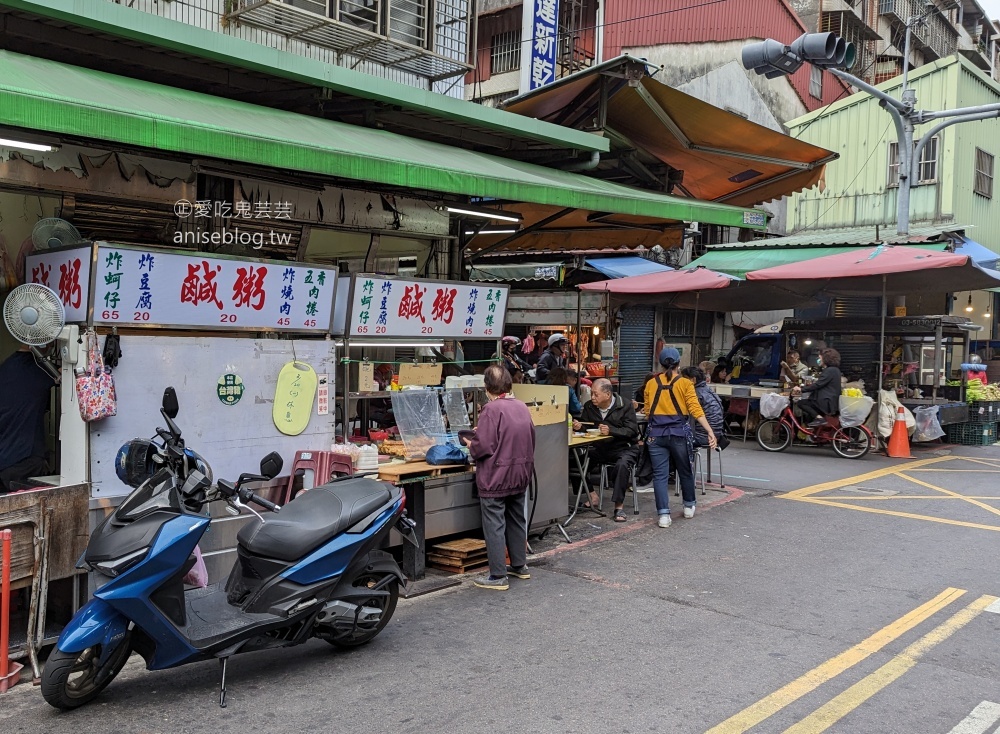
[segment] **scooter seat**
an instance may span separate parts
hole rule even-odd
[[[321,486],[299,494],[295,499],[283,507],[279,513],[267,515],[265,523],[256,518],[240,530],[237,536],[239,545],[254,555],[285,561],[299,560],[333,537],[365,518],[390,501],[393,495],[388,484],[371,479],[358,478]]]

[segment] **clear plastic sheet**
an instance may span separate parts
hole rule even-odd
[[[431,446],[444,443],[446,438],[444,421],[437,391],[431,390],[405,390],[391,393],[391,400],[394,414],[404,447],[406,459],[423,459]]]

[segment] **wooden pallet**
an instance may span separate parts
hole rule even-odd
[[[485,540],[465,538],[435,545],[428,549],[427,558],[427,565],[434,568],[455,573],[465,573],[488,565]]]

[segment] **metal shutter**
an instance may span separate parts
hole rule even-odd
[[[622,308],[622,321],[619,333],[618,375],[620,382],[620,394],[624,397],[630,398],[636,389],[642,386],[644,378],[651,370],[653,360],[655,315],[655,309],[651,306],[633,306]]]

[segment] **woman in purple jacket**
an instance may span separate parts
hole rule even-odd
[[[490,569],[489,574],[473,582],[481,588],[505,591],[509,588],[508,574],[521,579],[530,579],[527,563],[527,522],[525,514],[525,493],[533,473],[535,433],[530,414],[525,404],[509,396],[512,381],[509,374],[501,365],[491,365],[484,372],[484,382],[489,402],[481,410],[474,437],[462,439],[476,463],[476,481],[481,503],[482,521]],[[505,549],[510,558],[511,566],[505,566]]]

